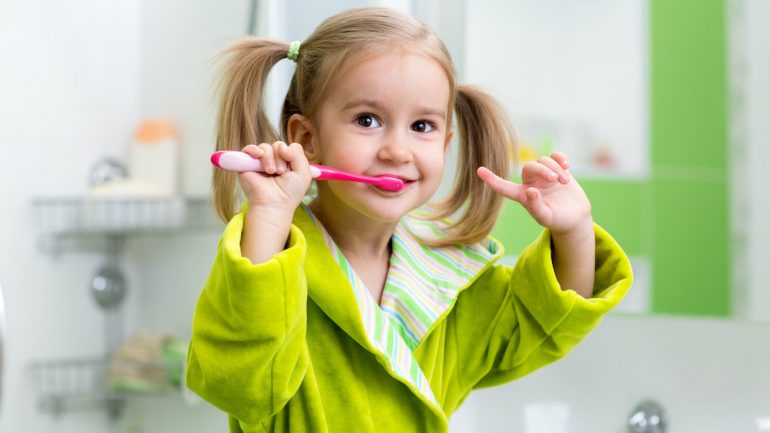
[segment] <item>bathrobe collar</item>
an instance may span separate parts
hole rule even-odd
[[[458,294],[484,270],[502,255],[504,249],[493,239],[486,245],[463,246],[435,249],[420,245],[415,235],[423,237],[436,236],[442,229],[434,223],[407,217],[402,220],[392,238],[393,251],[388,275],[383,293],[382,306],[378,305],[328,234],[306,206],[300,206],[294,216],[294,223],[305,235],[309,251],[305,266],[310,298],[342,329],[361,346],[372,353],[389,374],[403,383],[438,415],[446,417],[412,351],[440,319],[450,311]],[[342,287],[341,280],[350,283]]]

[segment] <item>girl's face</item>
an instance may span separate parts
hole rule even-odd
[[[325,208],[330,205],[341,211],[352,210],[361,216],[384,222],[396,221],[410,211],[426,203],[436,191],[442,178],[446,153],[452,133],[448,128],[450,88],[447,76],[442,68],[436,61],[425,56],[405,50],[395,49],[390,52],[367,57],[342,71],[335,80],[317,112],[317,128],[312,139],[313,161],[351,172],[372,176],[388,174],[402,178],[407,186],[399,192],[389,192],[370,185],[346,182],[319,182],[319,196]]]

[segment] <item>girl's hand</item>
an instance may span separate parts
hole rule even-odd
[[[278,141],[272,144],[264,143],[257,145],[251,144],[244,147],[242,151],[260,160],[265,172],[247,172],[239,173],[239,181],[241,188],[249,201],[251,208],[268,209],[285,212],[292,214],[305,195],[312,179],[308,161],[300,144],[296,143],[289,145],[283,142]]]
[[[588,229],[593,233],[590,202],[582,189],[567,170],[569,165],[566,155],[560,152],[555,152],[549,157],[542,157],[536,162],[525,162],[522,171],[522,185],[501,178],[482,166],[477,171],[478,176],[495,191],[521,204],[539,224],[551,230],[554,235],[566,235],[577,234]]]

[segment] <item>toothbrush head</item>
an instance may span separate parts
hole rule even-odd
[[[372,184],[384,190],[391,191],[399,191],[405,187],[405,184],[403,180],[397,177],[388,175],[376,177]]]

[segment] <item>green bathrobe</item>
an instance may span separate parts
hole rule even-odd
[[[254,265],[240,254],[240,241],[245,213],[238,214],[226,227],[209,278],[196,306],[187,369],[187,386],[229,415],[230,432],[447,432],[449,418],[473,389],[510,382],[564,356],[599,323],[602,316],[620,301],[632,282],[630,263],[617,243],[597,225],[596,229],[596,274],[593,298],[586,300],[572,290],[562,290],[554,274],[548,230],[519,255],[515,267],[495,263],[504,251],[494,238],[482,244],[438,249],[424,247],[415,239],[441,233],[441,224],[405,217],[393,235],[390,268],[380,304],[376,303],[326,232],[304,206],[296,211],[286,249],[263,264]]]

